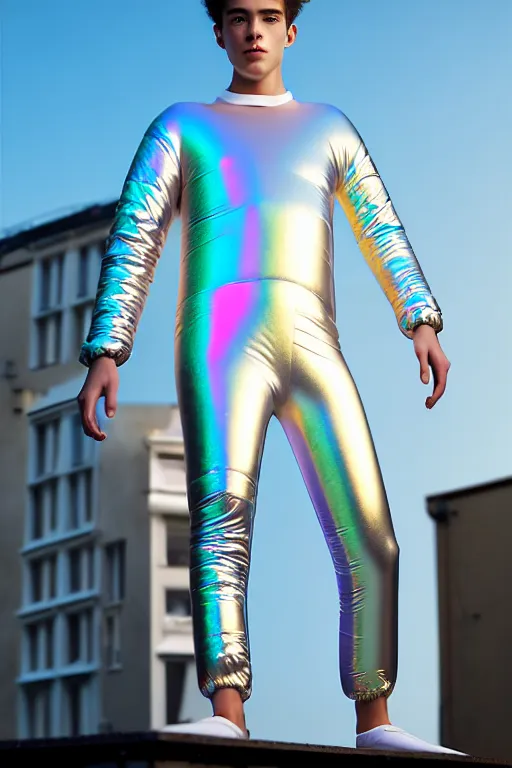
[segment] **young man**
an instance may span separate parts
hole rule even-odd
[[[167,730],[246,738],[243,704],[251,694],[251,671],[246,616],[246,594],[260,463],[268,421],[274,414],[281,421],[294,451],[333,558],[341,596],[340,662],[343,691],[356,702],[358,747],[449,752],[416,739],[390,724],[386,702],[396,682],[398,550],[380,471],[362,405],[340,351],[335,320],[332,223],[333,203],[336,197],[347,214],[362,251],[392,305],[401,331],[413,341],[422,381],[428,383],[430,365],[436,386],[425,404],[431,409],[444,392],[449,365],[436,336],[443,326],[440,313],[381,180],[358,133],[344,114],[332,106],[297,102],[282,84],[282,54],[296,39],[295,20],[304,3],[281,0],[204,0],[219,46],[225,50],[234,69],[231,85],[213,104],[183,103],[171,106],[152,122],[142,141],[126,179],[103,261],[91,328],[79,358],[90,370],[79,397],[85,433],[98,441],[104,439],[94,415],[98,399],[105,394],[107,416],[115,415],[119,366],[127,360],[169,226],[179,213],[183,221],[180,280],[175,340],[175,367],[184,438],[191,531],[191,592],[198,677],[202,693],[212,701],[214,717]]]

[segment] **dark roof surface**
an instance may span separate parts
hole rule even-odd
[[[510,476],[486,482],[444,492],[434,494],[427,496],[427,503],[446,501],[453,499],[464,497],[508,486],[512,486],[512,476]]]
[[[52,237],[96,224],[108,223],[113,218],[118,201],[110,201],[106,203],[98,203],[69,212],[62,216],[45,221],[23,225],[16,229],[8,230],[0,240],[0,257],[19,249],[36,243],[47,238]]]
[[[292,768],[306,766],[310,768],[377,768],[382,765],[391,768],[432,768],[443,763],[474,765],[511,765],[505,762],[490,761],[447,755],[427,755],[399,753],[385,753],[343,748],[256,741],[242,741],[153,733],[130,733],[33,742],[28,741],[0,742],[0,765],[4,768],[47,765],[57,768],[114,768],[121,765],[154,768],[157,764],[166,768],[192,766],[215,766],[219,768]]]

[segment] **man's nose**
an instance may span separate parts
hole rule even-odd
[[[248,31],[247,38],[248,43],[262,38],[262,34],[260,30],[257,22],[252,22],[252,23]]]

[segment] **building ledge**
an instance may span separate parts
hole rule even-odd
[[[155,652],[159,657],[172,657],[174,656],[194,658],[194,640],[191,632],[187,634],[183,633],[176,633],[168,634],[156,645]]]
[[[427,755],[356,750],[343,748],[256,741],[238,741],[156,733],[152,732],[97,736],[39,741],[0,742],[0,763],[3,768],[48,764],[55,768],[95,768],[135,764],[141,768],[201,766],[216,766],[220,768],[260,768],[264,766],[275,768],[308,765],[317,768],[339,768],[343,765],[370,768],[374,766],[429,768],[440,763],[491,764],[495,766],[510,765],[504,762],[480,760],[448,755]]]
[[[188,517],[189,513],[186,494],[183,489],[177,489],[175,490],[150,490],[148,497],[148,505],[150,514],[165,515],[172,515]]]

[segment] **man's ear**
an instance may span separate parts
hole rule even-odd
[[[216,39],[217,44],[223,49],[225,49],[225,45],[222,36],[222,31],[220,27],[217,26],[219,25],[214,25],[213,29]]]
[[[295,42],[297,35],[297,29],[296,25],[292,24],[288,30],[287,35],[287,39],[285,45],[285,47],[290,47]]]

